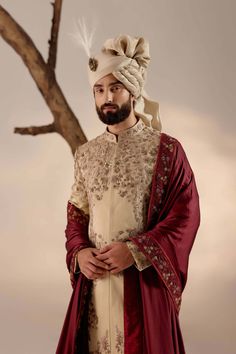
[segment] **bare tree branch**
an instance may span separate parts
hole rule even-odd
[[[48,42],[50,46],[49,45],[49,50],[48,65],[50,69],[54,70],[56,66],[57,50],[58,41],[58,37],[60,21],[61,14],[62,2],[64,0],[55,0],[55,2],[50,4],[53,6],[53,14],[51,32],[51,37],[49,41]]]
[[[5,9],[0,4],[0,34],[2,37],[19,55],[28,69],[42,95],[54,117],[55,130],[67,141],[71,148],[72,152],[74,152],[77,146],[85,143],[87,139],[75,115],[71,109],[60,88],[55,77],[54,72],[45,62],[42,56],[31,39],[21,26],[17,23]]]
[[[22,127],[18,127],[14,128],[14,133],[20,134],[23,135],[31,135],[35,136],[36,135],[49,133],[56,132],[55,126],[54,123],[51,124],[43,126],[38,126]]]

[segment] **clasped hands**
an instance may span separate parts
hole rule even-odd
[[[93,280],[105,277],[109,271],[112,274],[116,274],[129,267],[134,263],[134,259],[126,243],[124,242],[114,242],[99,250],[95,248],[87,248],[80,250],[77,254],[77,260],[81,271],[88,279]]]

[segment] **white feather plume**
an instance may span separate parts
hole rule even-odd
[[[95,32],[95,26],[91,32],[89,32],[84,18],[83,18],[80,20],[74,21],[74,32],[70,34],[76,43],[76,44],[80,46],[84,49],[86,53],[89,58],[91,57],[91,50],[93,42],[93,40]]]

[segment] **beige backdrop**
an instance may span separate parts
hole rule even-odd
[[[235,319],[236,272],[235,267],[235,199],[236,195],[235,142],[235,117],[236,75],[235,68],[236,56],[235,43],[236,27],[235,23],[236,4],[235,0],[158,0],[144,1],[136,0],[124,1],[64,0],[61,26],[57,72],[58,80],[69,102],[76,113],[89,139],[103,132],[104,127],[96,115],[85,71],[87,59],[83,51],[75,46],[68,34],[73,31],[73,20],[84,16],[88,22],[97,26],[94,49],[98,49],[106,38],[122,33],[145,36],[150,42],[152,60],[150,66],[147,88],[149,95],[159,100],[163,130],[179,139],[184,147],[196,176],[201,200],[201,226],[190,259],[189,279],[184,293],[181,314],[181,322],[187,354],[232,354],[236,352]],[[0,38],[0,53],[1,179],[0,199],[1,207],[1,254],[0,259],[1,295],[0,354],[54,354],[71,293],[71,289],[65,263],[64,232],[66,220],[66,205],[73,179],[73,161],[69,148],[61,138],[54,134],[36,137],[13,135],[13,126],[37,125],[51,123],[51,115],[23,64],[14,51]],[[4,0],[0,2],[25,27],[46,58],[52,10],[48,0],[39,1],[25,0]]]

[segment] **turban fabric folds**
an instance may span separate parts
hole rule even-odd
[[[89,67],[88,72],[90,85],[93,87],[96,82],[108,74],[113,74],[127,89],[136,99],[134,111],[143,120],[145,124],[154,128],[154,129],[161,130],[161,124],[159,114],[159,106],[158,102],[150,100],[144,89],[144,87],[148,65],[150,60],[149,51],[149,44],[143,37],[132,37],[128,35],[121,35],[113,39],[106,40],[100,53],[95,56],[89,58]]]

